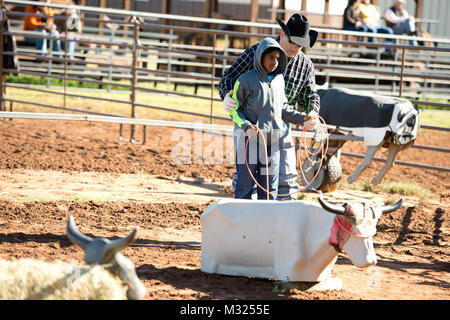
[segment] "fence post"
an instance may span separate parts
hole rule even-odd
[[[53,41],[51,32],[48,32],[43,35],[48,39],[49,39],[49,49],[47,53],[48,61],[48,68],[47,87],[50,88],[51,84],[51,80],[53,57]]]
[[[402,50],[402,57],[401,74],[399,88],[399,95],[400,99],[402,97],[403,85],[403,77],[405,61],[405,53],[406,49],[404,47]]]
[[[114,53],[113,49],[113,45],[110,45],[110,47],[108,61],[110,65],[108,68],[108,80],[110,84],[112,81],[112,68],[111,64],[113,64],[113,57]],[[115,29],[110,29],[110,39],[111,43],[113,43],[115,35]],[[111,87],[108,83],[107,90],[109,92],[111,91]],[[119,49],[120,51],[120,46]]]
[[[135,105],[136,101],[136,92],[137,72],[138,48],[139,29],[136,16],[133,16],[133,26],[134,30],[133,43],[133,48],[132,71],[132,75],[131,92],[130,96],[131,104],[131,117],[134,118],[136,117]],[[135,131],[136,129],[134,124],[132,124],[131,127],[130,142],[134,142]]]
[[[327,65],[331,65],[331,58],[329,50],[327,50]],[[330,83],[330,73],[328,69],[326,72],[326,77],[325,81],[326,83]]]
[[[1,14],[0,21],[0,111],[6,111],[5,108],[5,100],[4,87],[6,84],[4,83],[3,58],[3,53],[4,47],[3,49],[4,39],[3,27],[4,21],[4,14],[6,14],[3,9],[3,0],[1,1],[0,16]]]
[[[378,68],[380,66],[381,54],[381,47],[377,47],[376,67]],[[379,81],[379,76],[377,75],[375,75],[375,92],[377,95],[378,91]],[[385,50],[387,49],[385,48],[384,48]]]
[[[67,95],[67,76],[68,62],[67,58],[68,54],[68,45],[69,47],[68,38],[68,33],[67,20],[67,16],[66,16],[64,25],[65,27],[65,39],[64,46],[65,50],[64,61],[64,86],[63,105],[65,109],[67,107],[66,103]]]
[[[211,95],[210,114],[210,125],[212,122],[213,111],[213,107],[214,83],[215,72],[216,54],[216,47],[217,35],[218,34],[214,33],[213,40],[213,55],[212,62],[211,81]]]
[[[224,41],[224,47],[223,54],[224,56],[228,55],[228,49],[230,44],[229,35],[227,34],[225,34]],[[222,75],[224,74],[227,64],[227,59],[225,58],[223,59],[222,68]]]
[[[429,79],[424,79],[424,84],[423,86],[425,90],[423,90],[422,97],[425,102],[427,100],[426,96],[428,91],[429,81]],[[427,56],[425,59],[425,67],[427,71],[429,67],[429,60]],[[421,110],[425,110],[425,106],[423,104]],[[432,86],[432,83],[430,83],[430,90]],[[431,92],[432,96],[434,95]],[[419,101],[419,96],[418,99]]]
[[[175,30],[171,29],[169,31],[169,40],[168,49],[169,49],[167,53],[168,54],[167,69],[168,72],[167,75],[166,83],[167,91],[170,91],[171,77],[170,75],[171,71],[171,57],[172,43],[173,39],[174,31]]]

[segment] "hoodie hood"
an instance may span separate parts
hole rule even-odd
[[[277,68],[274,72],[275,75],[283,73],[287,65],[287,57],[284,51],[280,45],[275,39],[271,38],[264,38],[259,44],[255,53],[254,64],[254,68],[258,74],[260,78],[264,81],[268,81],[267,71],[264,68],[262,64],[262,59],[264,52],[270,48],[275,48],[279,49],[281,53],[280,56],[279,63]]]
[[[252,125],[256,125],[265,136],[268,147],[273,142],[277,144],[280,138],[285,136],[288,129],[284,120],[298,124],[302,124],[304,120],[304,115],[293,108],[288,107],[285,92],[285,83],[283,74],[287,65],[287,56],[277,41],[271,38],[264,38],[257,46],[254,56],[254,68],[240,75],[235,83],[233,93],[233,99],[237,101],[237,106],[230,113],[235,124],[244,132]],[[269,82],[268,74],[263,67],[261,61],[264,52],[272,48],[277,48],[281,53],[277,69],[275,70],[273,79]],[[262,143],[262,139],[257,139],[259,143]]]

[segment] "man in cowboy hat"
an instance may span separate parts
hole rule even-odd
[[[318,32],[310,29],[310,24],[305,16],[298,14],[293,14],[286,24],[277,17],[277,21],[282,29],[277,40],[288,57],[288,63],[284,72],[285,88],[285,94],[290,108],[297,109],[306,114],[303,125],[308,130],[314,129],[319,123],[315,116],[319,114],[320,100],[315,87],[315,75],[313,63],[300,49],[305,48],[312,48],[317,39]],[[296,165],[296,154],[289,123],[287,124],[288,130],[280,142],[280,155],[279,194],[293,194],[281,199],[296,199],[296,192],[299,188],[297,181],[298,176]],[[224,73],[219,84],[219,92],[224,104],[224,108],[227,113],[236,108],[236,101],[231,96],[233,87],[238,77],[249,70],[253,69],[255,53],[259,42],[243,52]],[[235,186],[236,176],[232,182]]]

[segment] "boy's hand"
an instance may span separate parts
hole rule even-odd
[[[303,125],[306,130],[314,130],[319,124],[319,120],[317,115],[315,112],[311,112],[306,116],[304,117],[304,121]]]
[[[230,112],[237,106],[237,101],[235,101],[232,97],[233,92],[231,90],[225,97],[223,101],[223,104],[225,112],[229,113]]]
[[[245,132],[247,136],[251,137],[254,136],[258,136],[258,132],[255,126],[253,125],[252,125],[248,127]]]

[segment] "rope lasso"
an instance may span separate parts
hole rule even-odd
[[[245,161],[247,169],[252,179],[256,184],[260,188],[267,193],[267,200],[269,200],[271,195],[275,197],[283,197],[292,195],[303,191],[310,186],[317,177],[319,173],[328,150],[328,144],[329,140],[328,135],[326,129],[326,123],[322,117],[317,116],[320,121],[324,124],[318,126],[321,130],[321,137],[325,136],[326,138],[325,148],[322,142],[319,148],[316,152],[309,151],[306,145],[306,130],[307,129],[303,128],[302,135],[300,140],[302,145],[302,141],[303,139],[303,144],[306,151],[306,156],[311,163],[315,164],[320,163],[316,173],[310,182],[305,176],[302,166],[300,166],[300,169],[303,179],[307,184],[303,188],[293,192],[286,194],[277,194],[269,191],[269,170],[267,148],[267,144],[264,135],[258,127],[254,126],[258,133],[261,135],[264,147],[266,159],[266,183],[267,189],[261,186],[258,182],[254,177],[249,167],[247,159],[247,155],[248,145],[250,138],[246,140],[245,153]],[[318,155],[319,153],[322,154],[319,161],[310,159],[310,156]],[[319,190],[313,189],[312,190],[320,194],[323,193]],[[302,152],[302,146],[300,146],[300,155]]]
[[[355,227],[356,226],[352,224],[352,227],[349,229],[342,224],[339,218],[340,217],[341,217],[340,215],[336,215],[334,220],[337,222],[340,227],[350,235],[354,236],[358,238],[368,238],[374,236],[376,232],[375,232],[372,234],[367,236],[365,235],[360,235],[352,232]]]

